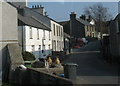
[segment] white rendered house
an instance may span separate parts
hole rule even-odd
[[[51,25],[51,29],[52,33],[51,31],[52,36],[51,34],[52,38],[52,48],[53,52],[55,51],[59,51],[57,52],[62,51],[63,51],[64,47],[64,37],[63,26],[56,22],[57,21],[52,20],[50,21]]]
[[[49,27],[43,24],[38,20],[37,20],[33,17],[24,16],[20,15],[18,15],[19,19],[19,23],[18,34],[19,42],[20,46],[23,51],[28,51],[34,54],[36,58],[36,59],[41,58],[45,58],[49,55],[51,55],[52,46],[51,41],[51,31]]]

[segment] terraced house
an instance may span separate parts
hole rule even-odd
[[[55,52],[60,51],[58,52],[63,51],[64,45],[64,37],[63,26],[56,22],[57,21],[51,20],[51,27],[52,33],[51,31],[52,35],[52,46],[53,52]]]
[[[95,25],[92,24],[86,20],[85,20],[81,18],[76,18],[76,16],[75,12],[71,12],[70,16],[70,20],[68,21],[61,21],[60,24],[62,24],[64,29],[64,32],[70,35],[72,35],[70,36],[74,38],[78,38],[93,37],[97,37],[96,28],[95,30]]]
[[[41,58],[45,58],[50,55],[52,55],[52,51],[63,51],[64,45],[63,27],[58,23],[54,20],[48,17],[45,11],[44,7],[43,7],[40,5],[35,5],[30,8],[27,7],[22,5],[23,6],[16,6],[16,4],[12,3],[18,10],[18,27],[19,25],[18,32],[19,44],[22,51],[27,51],[31,52],[35,55],[36,59]]]
[[[21,47],[23,51],[27,51],[32,52],[35,56],[37,58],[44,58],[49,55],[51,55],[51,32],[50,28],[42,23],[34,17],[23,16],[19,14],[18,13],[19,25],[18,31],[19,33],[19,42]]]

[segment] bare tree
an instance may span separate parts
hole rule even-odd
[[[101,33],[101,37],[102,39],[102,34],[105,33],[106,27],[105,29],[106,25],[106,23],[105,25],[106,21],[108,21],[112,19],[112,15],[110,13],[109,15],[108,8],[104,7],[100,2],[100,4],[96,4],[91,6],[84,9],[84,13],[89,16],[90,15],[96,22],[96,26],[97,30]]]

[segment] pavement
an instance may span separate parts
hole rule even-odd
[[[117,70],[119,70],[117,65],[112,65],[108,63],[101,58],[103,58],[100,52],[100,46],[101,48],[100,41],[93,41],[95,42],[91,42],[87,45],[85,45],[85,46],[78,49],[72,49],[72,53],[65,57],[65,60],[61,63],[65,64],[63,63],[74,63],[78,64],[77,71],[77,76],[76,83],[79,84],[116,84],[120,83],[120,79],[118,75],[119,71]]]

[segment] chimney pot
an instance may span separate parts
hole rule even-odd
[[[71,20],[76,19],[76,15],[75,12],[71,12],[70,17],[70,19],[73,19]]]
[[[36,9],[36,4],[35,7]]]
[[[71,14],[75,14],[75,12],[71,12]]]
[[[39,5],[37,5],[37,8],[39,8]]]

